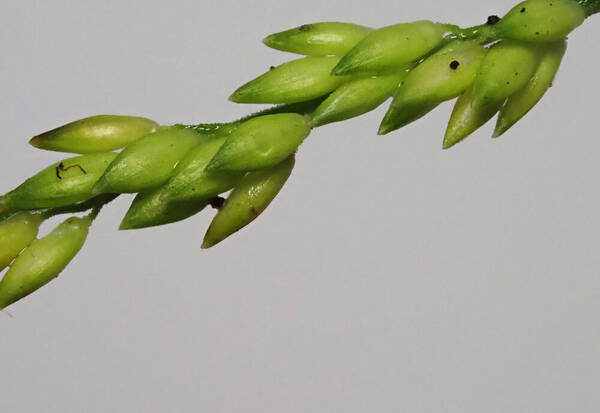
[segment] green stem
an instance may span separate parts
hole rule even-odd
[[[226,128],[231,124],[227,123],[211,123],[209,124],[203,123],[199,124],[189,125],[183,125],[179,124],[174,126],[183,126],[187,128],[192,129],[199,133],[204,134],[210,135],[215,133],[220,132]]]
[[[88,216],[93,220],[95,220],[104,205],[101,205],[94,207]]]
[[[103,194],[83,202],[75,204],[60,207],[28,210],[31,212],[40,214],[43,220],[46,220],[55,216],[65,214],[69,214],[83,212],[90,210],[97,215],[101,208],[116,198],[120,194]],[[7,210],[0,211],[0,222],[21,210],[13,210],[9,209]]]
[[[75,204],[66,206],[47,209],[41,211],[42,216],[44,220],[48,219],[57,215],[82,212],[87,211],[91,209],[99,211],[102,207],[110,202],[116,198],[119,194],[105,194],[99,196],[80,203]]]
[[[324,96],[309,101],[287,104],[276,105],[266,109],[250,114],[235,121],[224,123],[210,123],[212,124],[203,123],[192,125],[181,125],[204,134],[214,134],[230,130],[230,129],[247,120],[260,116],[283,113],[298,113],[303,115],[312,113],[325,99],[328,96]]]
[[[493,26],[489,24],[484,24],[461,29],[459,26],[451,24],[442,24],[449,34],[445,38],[446,42],[454,40],[476,40],[483,44],[489,43],[496,40],[492,28]]]

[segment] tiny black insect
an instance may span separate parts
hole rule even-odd
[[[486,24],[489,25],[494,25],[500,21],[500,17],[496,15],[490,15],[492,16],[488,16]]]
[[[60,172],[64,172],[68,170],[73,168],[77,168],[80,169],[83,174],[87,174],[87,173],[83,167],[78,164],[75,164],[68,167],[65,167],[64,163],[60,162],[58,166],[56,168],[56,175],[58,179],[62,179]]]

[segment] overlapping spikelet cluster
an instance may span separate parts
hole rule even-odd
[[[315,127],[365,114],[393,97],[378,132],[386,134],[424,116],[442,102],[457,98],[443,141],[444,149],[453,146],[498,114],[494,136],[500,136],[528,112],[550,87],[566,49],[566,35],[600,9],[600,0],[527,0],[509,11],[502,19],[491,15],[485,24],[465,29],[424,20],[375,29],[348,23],[313,23],[271,35],[263,41],[273,48],[306,56],[273,68],[236,90],[229,99],[239,103],[269,103],[279,105],[231,123],[161,126],[149,119],[127,116],[102,115],[79,120],[35,137],[29,142],[37,148],[80,154],[51,165],[0,198],[0,271],[9,267],[0,284],[0,310],[55,278],[82,247],[90,226],[102,207],[121,193],[137,193],[120,229],[133,229],[166,224],[188,218],[210,205],[218,210],[204,237],[203,248],[209,248],[253,221],[276,196],[293,170],[295,151]],[[54,215],[91,211],[84,217],[70,217],[44,238],[37,239],[40,223]],[[219,196],[230,191],[226,200]]]

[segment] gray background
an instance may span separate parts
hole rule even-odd
[[[502,139],[491,141],[491,123],[451,151],[441,151],[441,139],[452,104],[445,104],[422,120],[386,137],[375,136],[384,108],[358,119],[318,129],[301,148],[293,176],[265,215],[236,236],[205,252],[198,248],[212,212],[207,211],[183,223],[136,232],[115,231],[130,199],[120,199],[103,212],[80,255],[55,282],[0,315],[0,412],[400,412],[596,412],[600,407],[599,250],[598,185],[600,150],[597,121],[600,98],[600,54],[594,41],[600,34],[600,19],[596,16],[571,35],[568,53],[554,87],[537,108]],[[308,22],[336,20],[379,26],[425,18],[468,26],[508,10],[514,2],[457,0],[432,3],[414,0],[378,2],[268,1],[0,1],[0,120],[2,139],[0,188],[4,192],[62,155],[28,148],[28,137],[80,117],[102,113],[141,114],[164,123],[229,120],[253,110],[225,100],[238,85],[293,56],[267,49],[259,42],[266,34]]]

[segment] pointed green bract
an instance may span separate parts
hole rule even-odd
[[[92,221],[91,217],[78,218],[72,217],[63,222],[48,235],[31,243],[14,261],[0,283],[0,309],[4,308],[38,289],[59,275],[82,247],[87,236]]]
[[[483,125],[489,120],[498,112],[504,101],[491,102],[482,106],[473,104],[473,91],[470,87],[458,98],[453,109],[446,131],[443,142],[443,148],[447,149],[464,139]]]
[[[294,152],[311,131],[306,118],[300,114],[283,114],[267,115],[253,118],[241,124],[228,138],[207,167],[207,171],[220,171],[243,172],[266,168],[278,164]]]
[[[384,135],[393,131],[401,128],[421,118],[434,109],[439,105],[439,103],[421,102],[412,102],[411,104],[407,104],[401,107],[399,106],[390,106],[381,123],[378,131],[378,135]]]
[[[565,39],[548,45],[544,51],[537,69],[535,73],[526,86],[514,94],[509,98],[501,109],[494,133],[493,137],[499,137],[524,116],[536,105],[550,87],[559,68],[567,46]]]
[[[475,78],[478,68],[486,53],[485,48],[474,41],[454,41],[429,57],[409,72],[401,87],[397,89],[392,105],[400,105],[413,102],[440,102],[451,99],[457,96],[470,86]]]
[[[180,221],[189,218],[204,209],[208,204],[208,200],[204,199],[188,201],[176,201],[164,199],[161,195],[160,188],[147,192],[141,193],[136,196],[126,215],[120,225],[119,229],[123,230],[138,229],[168,224]]]
[[[165,185],[160,188],[160,195],[164,200],[173,201],[195,201],[213,197],[229,190],[241,179],[245,172],[211,171],[206,170],[207,166],[227,140],[228,136],[219,136],[193,149],[178,165],[173,176]]]
[[[191,150],[181,161],[177,166],[173,177],[164,185],[154,190],[137,195],[121,224],[120,229],[135,229],[167,224],[187,218],[202,210],[208,203],[209,199],[229,190],[240,180],[244,173],[233,172],[235,173],[217,171],[213,172],[205,171],[205,168],[225,141],[228,136],[217,136]]]
[[[212,247],[256,219],[267,207],[279,192],[289,177],[294,166],[294,158],[290,157],[275,167],[247,174],[231,193],[211,223],[204,238],[202,248]]]
[[[343,75],[359,73],[376,74],[388,73],[401,68],[407,64],[418,59],[433,49],[441,43],[445,30],[443,26],[429,21],[424,20],[410,23],[406,23],[389,26],[372,31],[343,57],[332,72],[337,75]]]
[[[335,89],[347,79],[343,77],[331,75],[331,71],[340,59],[336,56],[310,56],[294,60],[273,68],[267,72],[242,86],[230,96],[230,100],[237,103],[295,103],[310,100],[325,95]]]
[[[130,193],[139,192],[159,186],[167,181],[172,176],[175,166],[185,155],[192,148],[209,138],[190,129],[179,127],[171,127],[144,137],[128,145],[109,166],[106,171],[94,186],[93,194],[110,193]]]
[[[485,49],[476,42],[472,41],[454,41],[429,57],[411,71],[396,91],[394,98],[380,126],[379,134],[386,134],[420,118],[434,108],[441,102],[454,98],[470,86],[476,76],[477,70],[485,55]]]
[[[129,143],[157,130],[159,126],[156,122],[142,117],[111,115],[99,115],[78,120],[59,127],[34,137],[30,140],[30,144],[36,148],[55,151],[85,154],[110,151],[124,147]]]
[[[482,105],[506,99],[526,85],[536,71],[540,56],[540,46],[508,40],[495,45],[490,49],[480,66],[473,87],[473,104]]]
[[[15,189],[5,195],[1,202],[10,210],[46,208],[64,206],[87,200],[92,197],[91,189],[113,160],[117,157],[117,153],[107,152],[105,153],[83,155],[63,160],[50,166],[27,180]]]
[[[19,212],[0,222],[0,271],[9,265],[21,251],[31,243],[37,236],[40,225],[43,220],[41,215],[27,212]]]
[[[500,38],[534,42],[543,42],[561,40],[585,20],[586,14],[584,8],[572,0],[528,0],[520,3],[509,11],[494,27],[494,33]]]
[[[327,98],[315,111],[312,115],[310,123],[312,127],[319,126],[330,123],[344,120],[361,115],[374,109],[391,96],[403,78],[406,77],[406,70],[401,70],[397,73],[386,75],[361,77],[354,79],[343,84],[327,97]]]
[[[346,53],[369,33],[372,29],[367,27],[354,24],[337,22],[322,22],[320,23],[306,24],[292,29],[272,34],[266,37],[263,41],[269,47],[280,50],[295,53],[307,55],[342,55]]]

